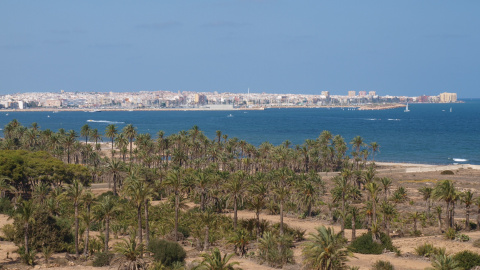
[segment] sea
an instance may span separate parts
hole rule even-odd
[[[405,112],[403,108],[385,110],[363,111],[346,108],[285,108],[258,110],[214,111],[117,111],[85,112],[81,111],[69,112],[64,111],[28,112],[0,112],[0,128],[15,119],[25,126],[30,126],[34,121],[43,129],[57,130],[63,127],[66,131],[73,129],[79,133],[82,126],[86,124],[104,134],[106,126],[113,123],[120,129],[129,124],[133,124],[139,133],[150,133],[155,139],[159,130],[168,135],[191,129],[195,124],[209,139],[214,139],[217,129],[230,138],[236,137],[256,146],[267,141],[277,146],[287,140],[291,142],[292,146],[304,143],[306,139],[316,139],[325,129],[336,135],[341,135],[348,143],[356,136],[361,136],[365,143],[377,142],[380,147],[375,156],[375,161],[432,164],[471,164],[480,165],[480,99],[466,99],[464,103],[444,104],[409,104],[409,112]]]

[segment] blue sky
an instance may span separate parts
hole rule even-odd
[[[253,92],[318,94],[326,89],[333,94],[346,94],[348,90],[376,91],[381,95],[436,95],[442,92],[457,92],[461,98],[480,97],[480,1],[420,1],[416,0],[388,1],[322,1],[262,0],[184,1],[6,1],[0,1],[0,94],[36,91],[135,91],[146,90],[244,92],[249,88]]]

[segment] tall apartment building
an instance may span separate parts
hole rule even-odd
[[[444,92],[439,95],[440,102],[443,103],[449,103],[456,102],[457,100],[457,94],[455,93],[450,93]]]
[[[376,91],[369,91],[369,96],[376,96]]]
[[[351,97],[355,97],[356,95],[356,91],[348,91],[348,96]]]
[[[359,91],[359,96],[366,96],[367,94],[367,92],[365,91]]]

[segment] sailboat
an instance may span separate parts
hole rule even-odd
[[[404,111],[405,112],[410,112],[408,105],[408,104],[407,102],[406,107]]]

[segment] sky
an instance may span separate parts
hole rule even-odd
[[[480,0],[452,1],[431,0],[373,1],[366,0],[336,1],[248,0],[196,1],[63,1],[24,1],[0,0],[0,94],[24,92],[86,91],[101,92],[147,91],[248,92],[316,94],[329,90],[331,94],[346,95],[349,90],[377,91],[378,95],[437,95],[443,92],[456,92],[460,98],[480,98]]]

